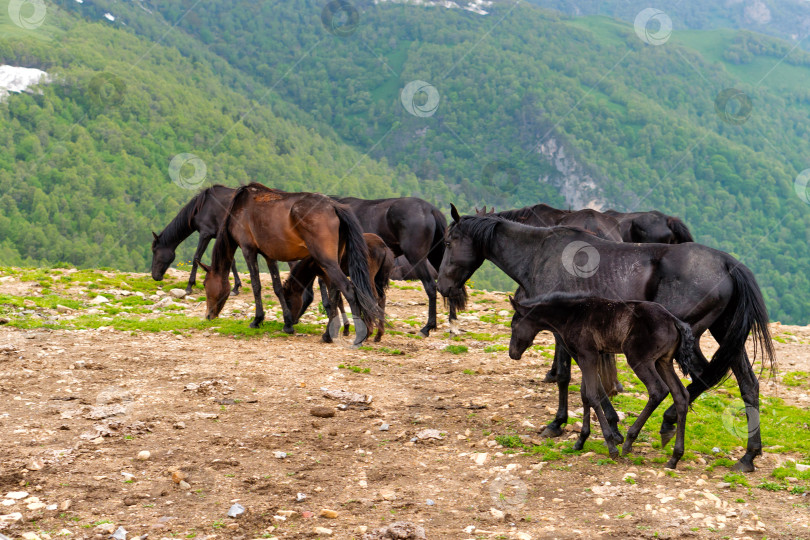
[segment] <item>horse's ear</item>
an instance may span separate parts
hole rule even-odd
[[[158,240],[159,237],[154,231],[152,232],[154,240]]]
[[[514,299],[511,295],[507,298],[509,298],[510,303],[515,310],[518,311],[519,307],[520,307],[518,303],[514,300]]]
[[[460,221],[460,216],[456,207],[451,202],[451,216],[453,220],[457,223]]]
[[[207,273],[209,273],[211,270],[210,266],[205,265],[200,259],[195,259],[195,262]]]

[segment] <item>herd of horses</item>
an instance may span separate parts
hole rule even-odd
[[[568,391],[573,357],[582,371],[583,426],[574,448],[581,449],[590,432],[590,410],[595,411],[611,457],[629,453],[646,420],[670,393],[674,403],[665,411],[660,432],[663,447],[675,436],[674,450],[666,467],[674,468],[683,454],[686,416],[691,402],[733,373],[738,383],[748,419],[747,450],[733,468],[739,471],[754,471],[754,458],[762,453],[759,417],[759,383],[751,363],[760,354],[763,367],[776,365],[764,300],[752,272],[733,256],[697,243],[682,220],[657,211],[624,213],[608,210],[562,210],[543,204],[501,212],[483,209],[462,217],[452,204],[450,225],[439,209],[422,199],[411,197],[372,200],[280,191],[255,182],[235,189],[217,185],[198,193],[152,241],[152,278],[161,280],[174,259],[177,247],[195,231],[200,235],[186,291],[191,293],[199,266],[205,271],[206,318],[217,318],[230,295],[238,294],[241,284],[234,261],[237,247],[247,262],[256,308],[251,327],[258,327],[264,319],[258,256],[265,258],[283,314],[284,330],[290,334],[313,299],[313,284],[317,278],[329,322],[322,340],[331,342],[342,324],[344,336],[351,330],[341,299],[350,304],[357,346],[376,328],[375,342],[384,334],[386,289],[391,278],[420,279],[428,298],[428,320],[420,332],[425,337],[436,328],[437,290],[447,301],[451,325],[467,302],[466,283],[486,259],[494,263],[519,285],[511,301],[514,310],[509,356],[518,360],[540,331],[552,331],[556,342],[554,362],[545,380],[557,383],[559,402],[555,419],[542,430],[542,437],[560,436],[568,419]],[[624,439],[618,428],[618,416],[609,398],[621,389],[616,372],[616,353],[624,354],[629,365],[646,387],[650,398]],[[703,355],[698,342],[708,330],[720,346],[710,360]],[[276,261],[290,262],[290,276],[282,283]],[[211,240],[216,239],[209,266],[200,260]],[[750,360],[744,345],[750,334],[754,341],[754,358]],[[686,389],[674,369],[674,362],[691,381]]]

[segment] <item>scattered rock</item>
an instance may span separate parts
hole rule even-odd
[[[335,519],[339,516],[338,512],[330,509],[322,509],[319,514],[319,517],[323,517],[329,519]]]
[[[333,530],[323,527],[314,527],[313,532],[317,535],[322,535],[329,536],[333,534]]]
[[[122,527],[120,525],[110,537],[116,540],[126,540],[127,535],[128,531]]]
[[[362,540],[426,540],[426,534],[424,528],[411,522],[395,522],[385,527],[381,527],[363,535]]]
[[[796,466],[797,471],[803,472],[808,471],[810,471],[810,465],[805,464],[797,463]]]
[[[89,301],[89,304],[94,305],[100,305],[106,303],[110,302],[109,301],[106,297],[99,295]]]
[[[143,450],[138,453],[136,459],[141,461],[145,461],[149,459],[151,457],[151,453],[147,450]]]
[[[296,500],[297,502],[301,502],[307,498],[306,494],[299,492],[296,496]]]
[[[0,523],[13,523],[22,520],[23,517],[21,513],[17,512],[13,513],[4,515],[0,515]]]
[[[431,499],[427,499],[426,501],[426,505],[429,506],[434,506],[435,504],[435,502]]]
[[[6,494],[6,498],[9,499],[19,500],[27,498],[30,494],[28,492],[20,491],[18,492],[10,492]]]
[[[506,517],[506,513],[503,511],[493,507],[488,510],[489,511],[493,518],[494,518],[499,521],[504,521]]]
[[[440,431],[436,429],[426,429],[421,431],[416,434],[416,438],[420,440],[424,440],[433,439],[440,440],[444,438]]]
[[[69,314],[73,312],[74,311],[70,308],[66,306],[59,304],[57,304],[56,309],[57,312],[63,314]]]
[[[100,533],[105,534],[112,535],[116,529],[115,525],[111,523],[105,523],[95,526],[94,530]]]
[[[235,502],[230,508],[227,514],[228,517],[235,518],[245,513],[245,508],[240,504]]]
[[[177,299],[182,299],[187,296],[186,295],[186,291],[184,289],[174,288],[169,291],[169,294],[173,297]]]
[[[334,390],[323,387],[320,389],[324,396],[328,398],[340,401],[344,403],[353,403],[368,404],[372,402],[373,398],[371,395],[360,394],[343,390]]]
[[[390,428],[389,424],[385,423],[384,423],[380,425],[379,431],[388,431]]]
[[[392,489],[386,488],[382,488],[379,492],[382,499],[388,501],[392,501],[396,500],[396,494],[394,490]]]
[[[310,415],[321,418],[329,418],[334,417],[336,413],[334,409],[327,407],[317,406],[319,407],[313,407],[310,411]]]
[[[278,459],[283,459],[287,457],[287,453],[286,453],[282,451],[274,451],[273,454],[274,457]]]

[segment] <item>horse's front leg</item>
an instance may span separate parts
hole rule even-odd
[[[186,289],[186,294],[191,294],[193,290],[193,286],[196,282],[196,277],[198,266],[198,262],[205,252],[209,243],[212,238],[211,236],[206,236],[200,235],[198,245],[193,259],[191,272]]]
[[[543,380],[544,383],[558,383],[559,358],[555,347],[555,355],[550,370],[546,374]],[[562,341],[557,334],[554,334],[555,339],[555,343],[561,343]],[[521,290],[519,288],[518,292]]]
[[[274,291],[279,301],[282,311],[284,324],[283,328],[283,332],[290,334],[294,333],[293,317],[292,316],[284,295],[283,288],[277,263],[275,260],[265,258],[271,275]]]
[[[254,319],[250,324],[250,328],[259,328],[265,317],[261,295],[261,285],[258,265],[257,254],[255,251],[247,251],[243,250],[243,254],[245,258],[248,267],[251,280],[251,285],[256,306]]]
[[[555,344],[555,361],[558,366],[557,380],[558,390],[558,409],[554,420],[544,428],[540,435],[543,437],[557,437],[563,434],[562,426],[568,422],[568,388],[571,376],[571,361],[572,357],[564,347],[560,339]]]
[[[236,263],[234,258],[232,265],[232,271],[234,278],[234,287],[230,293],[233,297],[239,294],[242,283],[238,275]]]

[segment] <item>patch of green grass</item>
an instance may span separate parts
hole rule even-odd
[[[497,352],[508,351],[509,347],[507,345],[499,344],[493,344],[495,345],[490,345],[484,348],[484,352],[491,353]]]
[[[370,373],[371,369],[367,367],[365,368],[359,366],[351,365],[347,365],[341,364],[337,367],[340,369],[347,369],[356,373],[362,373],[366,374]]]
[[[461,372],[464,374],[469,375],[476,375],[478,374],[477,371],[470,369],[465,369]]]
[[[795,387],[810,382],[810,373],[803,371],[795,371],[786,373],[783,377],[783,383],[787,386]]]
[[[749,483],[744,475],[739,473],[726,473],[723,477],[724,482],[730,483],[732,487],[741,486],[745,487],[749,487]]]
[[[495,439],[498,444],[507,448],[516,448],[523,447],[522,441],[518,435],[515,434],[511,435],[504,435],[496,436]]]
[[[468,347],[464,345],[447,345],[443,350],[450,353],[455,354],[462,354],[468,352]]]
[[[787,486],[778,483],[765,481],[765,482],[760,483],[757,487],[764,490],[769,491],[782,491],[787,490]]]

